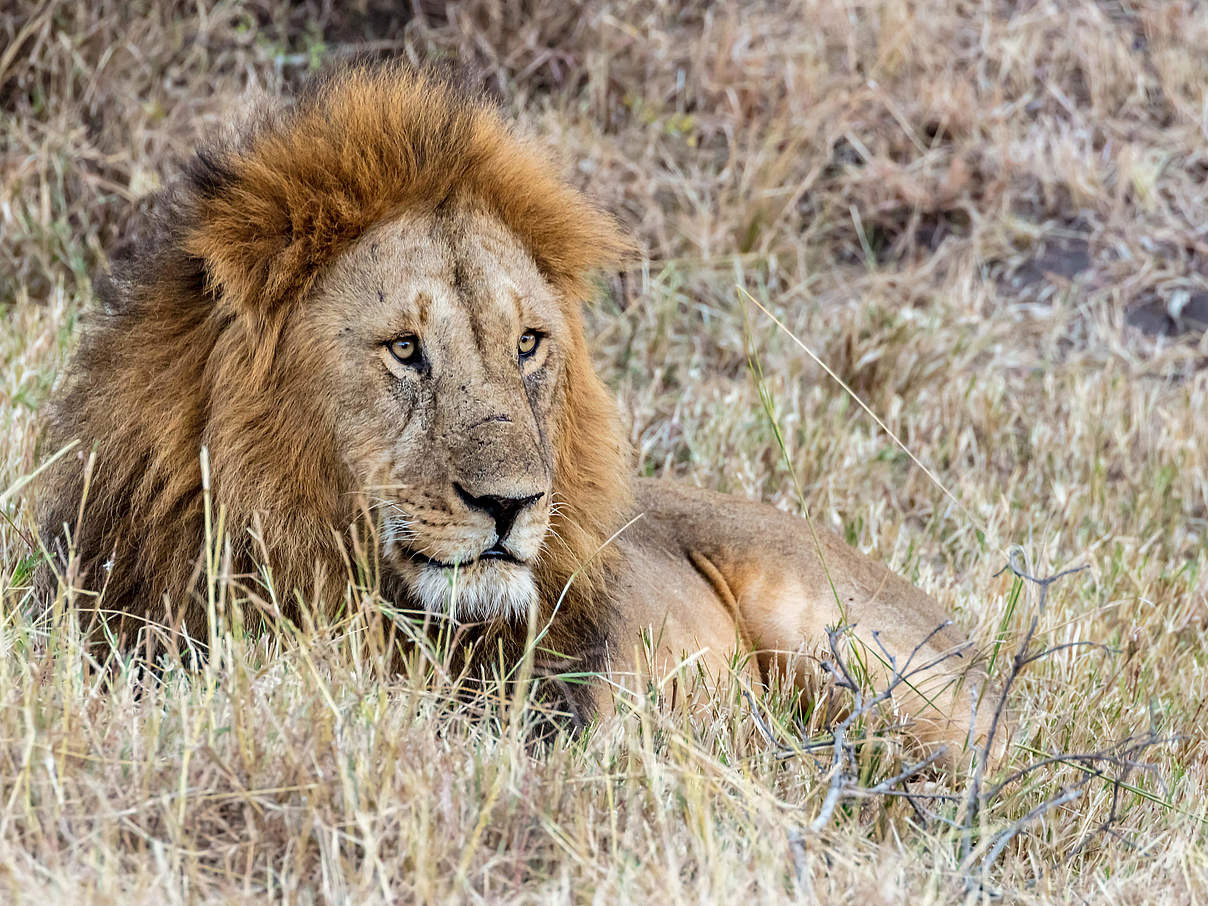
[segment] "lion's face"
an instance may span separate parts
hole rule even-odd
[[[425,608],[463,619],[507,618],[525,613],[537,594],[532,571],[550,528],[557,420],[567,348],[567,319],[554,293],[523,248],[496,219],[476,211],[462,210],[423,216],[409,215],[370,231],[334,264],[307,306],[308,345],[317,350],[316,377],[343,462],[369,504],[378,529],[383,564],[406,582]]]

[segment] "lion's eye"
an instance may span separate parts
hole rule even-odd
[[[517,346],[520,358],[526,358],[532,355],[538,347],[541,337],[536,331],[528,330],[523,333],[520,337]]]
[[[401,364],[416,365],[420,360],[420,344],[418,338],[412,335],[408,335],[397,338],[390,342],[389,347],[391,353]]]

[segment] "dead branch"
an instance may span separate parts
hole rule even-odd
[[[759,732],[779,759],[826,751],[830,756],[824,769],[828,777],[826,792],[817,816],[790,839],[795,868],[800,876],[807,838],[825,830],[842,800],[882,797],[906,799],[922,822],[936,821],[952,828],[959,839],[959,863],[965,891],[998,895],[986,881],[1009,844],[1045,814],[1080,799],[1091,783],[1104,782],[1112,785],[1112,802],[1108,816],[1087,833],[1062,861],[1074,859],[1097,837],[1108,836],[1132,846],[1119,832],[1121,791],[1137,789],[1128,780],[1138,774],[1156,775],[1156,766],[1141,760],[1147,750],[1174,740],[1159,735],[1152,726],[1148,732],[1119,739],[1095,751],[1045,754],[986,787],[986,773],[1004,725],[1008,702],[1024,669],[1056,652],[1085,648],[1115,654],[1115,649],[1094,641],[1076,641],[1047,646],[1036,643],[1040,621],[1047,609],[1049,589],[1058,581],[1088,568],[1082,565],[1041,579],[1025,572],[1011,557],[1004,569],[1040,589],[1036,609],[1000,683],[985,741],[974,749],[972,772],[964,791],[954,788],[925,792],[908,789],[908,782],[935,764],[946,753],[942,748],[872,785],[860,785],[856,750],[872,737],[854,732],[857,725],[883,705],[903,686],[910,687],[911,678],[963,653],[963,646],[916,665],[919,654],[947,623],[938,626],[911,651],[901,665],[873,631],[872,637],[890,674],[883,687],[875,691],[859,681],[841,642],[852,629],[848,625],[827,629],[830,658],[823,663],[835,688],[845,691],[851,705],[845,716],[830,727],[830,738],[810,739],[798,721],[798,737],[783,744],[747,689],[742,690]],[[1074,766],[1083,776],[1064,784],[1016,820],[982,838],[978,828],[981,815],[1003,795],[1042,771]],[[946,806],[956,812],[946,816],[931,809]]]
[[[1037,608],[1011,660],[1011,666],[1001,687],[985,742],[975,753],[974,769],[967,793],[960,852],[962,875],[966,892],[999,893],[988,889],[986,882],[989,873],[1009,843],[1033,822],[1051,811],[1078,799],[1093,780],[1102,779],[1114,784],[1113,805],[1108,817],[1087,835],[1067,857],[1067,861],[1083,849],[1092,837],[1105,833],[1116,835],[1118,793],[1132,771],[1155,769],[1134,757],[1147,749],[1165,741],[1152,730],[1142,738],[1131,737],[1091,752],[1050,754],[1010,774],[987,791],[983,790],[985,773],[1012,689],[1026,667],[1056,652],[1083,647],[1097,648],[1106,653],[1116,653],[1110,647],[1094,642],[1081,641],[1033,647],[1038,626],[1047,609],[1049,589],[1059,580],[1089,568],[1084,565],[1041,578],[1030,575],[1018,565],[1014,550],[1006,565],[996,575],[1008,570],[1021,579],[1040,588]],[[1063,787],[991,837],[977,873],[972,868],[978,840],[977,822],[980,812],[1014,784],[1042,769],[1053,765],[1076,765],[1084,771],[1082,778]],[[1116,773],[1109,777],[1109,770],[1114,768]]]

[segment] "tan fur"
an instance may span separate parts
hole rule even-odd
[[[591,367],[579,309],[592,272],[628,248],[612,221],[554,175],[540,154],[508,130],[494,107],[433,74],[389,65],[338,72],[282,112],[264,114],[235,145],[200,153],[186,179],[158,200],[157,233],[137,259],[118,265],[83,339],[47,439],[53,448],[76,439],[96,456],[81,520],[85,461],[68,458],[50,470],[40,495],[41,528],[63,574],[117,614],[178,616],[195,635],[206,629],[198,578],[204,526],[201,452],[208,451],[213,511],[224,513],[236,572],[253,592],[266,593],[256,577],[266,555],[273,591],[290,607],[337,607],[344,599],[345,559],[352,535],[364,528],[379,541],[382,593],[397,602],[472,623],[477,650],[519,657],[531,608],[549,629],[546,669],[603,670],[621,685],[694,656],[707,674],[723,674],[736,651],[758,652],[747,673],[752,682],[784,680],[813,695],[825,629],[846,619],[902,657],[944,618],[931,599],[825,533],[816,546],[801,522],[759,505],[655,483],[633,483],[616,407]],[[946,664],[901,703],[919,718],[920,737],[951,740],[963,736],[962,707]],[[594,689],[564,691],[567,707],[581,718],[612,705],[599,683]],[[391,353],[393,340],[416,337],[423,358],[403,363]],[[927,657],[961,641],[948,629],[927,646]],[[530,358],[518,353],[519,338],[535,329],[541,338]],[[501,522],[497,502],[525,502]],[[646,634],[654,664],[641,665],[640,639]]]

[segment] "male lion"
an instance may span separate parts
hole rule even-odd
[[[389,65],[350,67],[319,82],[287,109],[261,114],[237,141],[197,153],[184,178],[157,198],[149,240],[101,286],[101,305],[86,328],[46,438],[55,450],[75,440],[77,452],[52,464],[40,495],[40,523],[58,578],[94,594],[95,610],[161,618],[166,611],[204,638],[207,612],[200,586],[207,480],[213,517],[222,512],[232,547],[234,570],[252,587],[269,576],[282,607],[337,607],[344,599],[351,536],[372,523],[382,595],[403,608],[444,615],[464,626],[463,639],[485,658],[522,655],[532,613],[566,669],[620,679],[637,674],[643,636],[660,671],[695,653],[707,676],[724,674],[737,648],[754,654],[746,669],[752,681],[788,680],[808,695],[819,649],[827,648],[827,626],[849,623],[868,644],[870,670],[886,662],[871,634],[902,664],[920,644],[915,663],[941,661],[915,678],[900,706],[913,715],[918,738],[962,743],[968,734],[969,688],[957,695],[953,663],[941,656],[964,645],[932,599],[834,537],[772,507],[659,481],[634,480],[616,405],[590,365],[580,312],[593,270],[619,257],[629,246],[613,221],[555,175],[538,150],[512,133],[493,106],[437,74]],[[581,721],[613,705],[603,678],[592,684],[561,684],[563,707]]]

